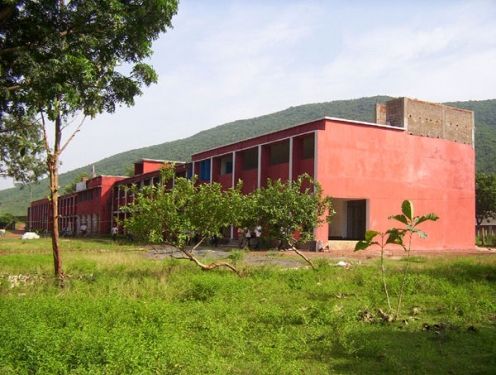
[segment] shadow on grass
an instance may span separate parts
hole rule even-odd
[[[441,278],[453,284],[459,285],[468,282],[483,282],[496,283],[496,263],[475,263],[463,261],[443,265],[438,265],[434,268],[427,268],[413,272],[425,274],[434,278]]]
[[[496,326],[481,327],[476,329],[472,327],[452,327],[443,329],[439,331],[424,331],[420,328],[416,331],[404,331],[397,327],[390,327],[380,326],[372,329],[356,331],[345,338],[334,332],[329,340],[331,344],[331,350],[325,350],[327,340],[321,337],[322,342],[316,341],[309,355],[315,360],[329,363],[329,373],[354,374],[491,374],[496,373]]]

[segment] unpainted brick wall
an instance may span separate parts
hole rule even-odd
[[[452,107],[440,104],[432,103],[406,98],[402,98],[405,102],[405,108],[407,128],[409,133],[411,134],[436,138],[442,138],[461,143],[472,144],[473,118],[473,112]]]
[[[404,98],[394,99],[389,101],[385,103],[386,105],[386,125],[403,128],[405,124]]]
[[[473,112],[471,111],[445,106],[445,111],[444,138],[450,140],[462,143],[469,144],[473,144],[473,137],[474,119]]]
[[[474,124],[472,111],[457,108],[435,103],[428,102],[407,98],[397,98],[384,103],[377,103],[375,111],[376,119],[376,123],[386,125],[401,127],[406,127],[410,134],[435,138],[440,138],[467,144],[473,144],[473,134]]]
[[[386,104],[384,103],[376,103],[375,112],[375,119],[377,124],[386,125]]]

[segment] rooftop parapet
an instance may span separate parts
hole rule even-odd
[[[442,104],[433,103],[404,97],[376,104],[376,122],[380,124],[403,128],[411,134],[414,135],[445,139],[460,143],[474,145],[474,115],[473,111],[453,107]]]

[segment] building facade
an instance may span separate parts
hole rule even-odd
[[[161,174],[161,169],[165,166],[173,166],[175,171],[175,176],[180,177],[186,177],[186,165],[184,162],[147,159],[143,159],[134,163],[134,175],[130,177],[122,179],[116,182],[112,187],[110,203],[111,207],[111,215],[109,215],[111,222],[111,226],[126,219],[127,214],[123,212],[122,208],[133,202],[134,197],[131,187],[133,186],[141,187],[153,185],[157,186],[160,182]],[[173,180],[170,185],[172,188]]]
[[[190,163],[175,163],[177,176],[191,177],[194,173],[202,183],[218,182],[226,189],[235,186],[238,180],[242,180],[244,193],[248,193],[266,184],[267,179],[279,179],[290,181],[305,173],[315,178],[321,185],[325,194],[333,197],[336,213],[330,225],[325,224],[315,230],[315,239],[324,243],[332,239],[353,240],[362,239],[366,230],[371,229],[383,231],[395,224],[387,218],[399,212],[402,200],[409,199],[414,203],[417,214],[436,213],[440,218],[436,223],[425,223],[424,229],[429,235],[428,239],[414,241],[413,247],[417,249],[450,249],[473,248],[475,241],[475,182],[474,121],[473,112],[443,105],[406,98],[398,98],[376,106],[376,122],[366,122],[327,117],[194,154]],[[126,218],[121,208],[132,201],[131,185],[143,186],[158,183],[164,161],[146,159],[135,163],[135,175],[129,178],[115,177],[113,182],[94,182],[100,188],[97,206],[108,205],[108,210],[85,209],[81,195],[60,197],[69,202],[65,207],[70,207],[73,201],[77,207],[65,214],[79,223],[83,220],[102,223],[104,217],[109,225],[100,225],[97,230],[101,234],[108,233],[114,221]],[[33,217],[44,212],[42,201],[32,202],[30,213]],[[47,223],[40,218],[40,226]]]
[[[412,245],[417,249],[458,249],[474,247],[475,187],[474,183],[475,165],[473,112],[437,104],[402,97],[376,107],[376,122],[372,123],[327,117],[289,128],[198,153],[192,156],[193,169],[203,182],[217,181],[227,188],[235,185],[237,179],[242,179],[245,193],[265,185],[267,178],[292,180],[302,173],[308,173],[320,183],[325,194],[333,197],[336,213],[331,224],[319,227],[315,232],[315,239],[324,243],[331,239],[354,240],[362,239],[367,229],[383,231],[394,225],[387,217],[400,212],[402,200],[410,199],[419,215],[434,211],[441,219],[434,223],[425,223],[424,228],[429,235],[428,239],[416,240]]]

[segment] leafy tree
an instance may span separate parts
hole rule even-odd
[[[306,174],[298,177],[296,181],[289,182],[275,181],[268,179],[266,187],[254,191],[250,206],[254,208],[252,212],[252,225],[261,225],[264,232],[271,238],[277,239],[287,245],[314,268],[313,263],[295,247],[298,241],[306,242],[313,239],[314,229],[325,221],[331,219],[334,213],[331,198],[323,195],[322,189],[319,183]]]
[[[22,183],[28,183],[34,181],[46,171],[45,163],[43,159],[45,155],[40,128],[27,119],[20,117],[8,117],[0,120],[0,176],[9,176]]]
[[[476,220],[477,226],[481,225],[484,219],[496,218],[496,174],[481,173],[477,173],[476,178]]]
[[[70,0],[46,1],[10,0],[0,3],[0,131],[2,135],[1,159],[3,172],[16,177],[37,164],[37,156],[45,156],[44,172],[49,174],[51,203],[53,213],[52,242],[55,274],[62,280],[63,274],[59,246],[58,215],[58,171],[61,155],[83,124],[85,117],[93,117],[102,112],[113,112],[119,104],[133,105],[135,97],[141,93],[141,87],[156,82],[157,76],[152,67],[142,61],[151,55],[151,42],[171,25],[171,19],[176,12],[177,0]],[[74,120],[77,125],[64,140],[63,132]],[[122,63],[129,67],[129,74],[118,70]],[[39,168],[34,168],[27,178],[40,173]],[[33,161],[21,155],[33,156]]]
[[[166,188],[172,179],[174,174],[173,169],[165,169],[162,174],[160,186],[147,186],[139,190],[134,186],[134,201],[124,209],[131,216],[124,221],[124,227],[135,239],[155,244],[166,244],[174,246],[183,253],[186,257],[204,270],[208,270],[220,267],[226,267],[239,274],[234,266],[225,262],[202,263],[193,255],[193,251],[207,239],[216,236],[221,236],[223,230],[238,223],[238,218],[237,214],[243,210],[243,200],[240,186],[223,192],[221,185],[217,183],[207,184],[197,184],[196,179],[174,178],[174,186],[171,190]],[[195,244],[191,250],[186,246],[190,243]]]
[[[412,202],[408,200],[403,200],[401,208],[403,213],[391,216],[389,218],[397,221],[403,225],[399,227],[393,227],[385,232],[380,232],[372,230],[367,231],[364,240],[358,242],[355,247],[355,251],[359,251],[364,250],[372,246],[379,246],[381,251],[381,273],[384,291],[386,296],[390,314],[386,314],[379,309],[379,312],[383,319],[390,321],[399,317],[405,285],[407,280],[410,262],[408,261],[410,256],[412,239],[414,235],[423,238],[427,238],[427,233],[419,229],[418,226],[427,221],[437,221],[439,217],[434,212],[419,216],[414,216],[414,207]],[[393,315],[385,276],[384,255],[385,247],[389,244],[400,245],[406,253],[407,257],[407,261],[403,270],[403,277],[398,295],[398,300],[395,314]]]
[[[15,225],[16,218],[12,215],[8,213],[6,213],[1,215],[0,216],[0,229],[5,229],[9,226],[12,226],[14,223]]]

